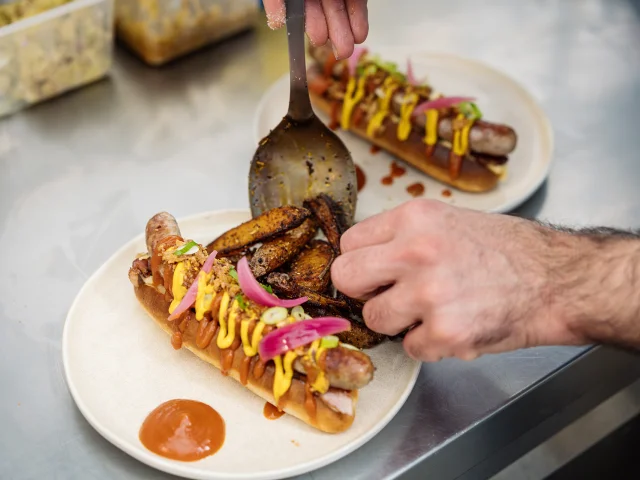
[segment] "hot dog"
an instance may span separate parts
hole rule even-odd
[[[270,295],[270,302],[278,303],[278,298],[259,289],[261,296],[250,289],[253,281],[248,264],[235,266],[226,258],[215,258],[215,252],[209,254],[203,246],[183,237],[176,221],[170,214],[163,212],[151,218],[146,225],[146,242],[148,251],[132,261],[129,276],[137,299],[146,311],[171,337],[171,343],[177,350],[183,346],[205,361],[219,368],[223,374],[236,380],[260,397],[306,423],[324,432],[335,433],[348,429],[354,420],[359,388],[365,387],[373,378],[374,368],[369,355],[320,331],[336,319],[311,319],[301,305],[293,308],[264,305],[263,295]],[[276,338],[278,342],[294,341],[295,333],[288,340],[283,331],[295,332],[301,328],[318,329],[301,344],[291,345],[288,351],[270,352],[271,357],[264,360],[264,343]]]
[[[517,147],[517,134],[511,127],[485,121],[476,105],[470,99],[455,97],[442,97],[436,94],[430,85],[416,81],[412,75],[405,75],[397,71],[395,65],[379,61],[362,49],[357,49],[351,59],[336,62],[330,46],[316,47],[311,45],[308,53],[313,61],[308,72],[310,94],[314,106],[331,117],[333,126],[348,130],[384,149],[423,172],[444,183],[464,191],[481,192],[493,189],[505,174],[508,157]]]

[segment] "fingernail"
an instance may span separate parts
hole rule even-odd
[[[334,44],[332,44],[332,49],[335,57],[337,61],[338,60],[340,59],[338,53],[338,52]]]

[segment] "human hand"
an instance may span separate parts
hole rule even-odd
[[[549,245],[553,243],[556,232],[529,221],[510,216],[482,213],[450,206],[437,201],[415,200],[356,224],[343,235],[341,242],[342,254],[332,264],[332,280],[338,290],[351,297],[366,300],[363,312],[365,322],[372,330],[389,335],[395,335],[415,325],[405,336],[404,347],[411,357],[425,361],[434,361],[453,356],[469,360],[486,353],[494,353],[537,345],[565,343],[570,344],[579,341],[554,315],[550,294]]]
[[[305,0],[306,32],[312,44],[318,46],[325,45],[330,40],[338,60],[350,57],[354,49],[354,45],[363,43],[368,35],[368,19],[367,0]],[[285,7],[284,0],[263,0],[269,26],[273,29],[279,29],[285,25]]]

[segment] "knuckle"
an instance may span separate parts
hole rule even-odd
[[[436,277],[433,279],[428,279],[415,288],[411,299],[416,305],[420,305],[422,309],[426,309],[428,310],[437,308],[437,306],[449,303],[455,292],[454,291],[455,286],[451,285],[449,281],[440,277]]]
[[[354,227],[353,227],[342,234],[340,238],[340,248],[342,253],[345,253],[353,249],[354,241]]]
[[[419,241],[415,241],[415,236],[412,241],[404,242],[397,247],[391,254],[395,262],[400,265],[415,267],[419,265],[434,265],[438,260],[440,254],[438,249],[438,245],[430,238],[424,237]]]
[[[471,350],[459,350],[455,352],[455,356],[461,360],[466,361],[472,361],[478,358],[479,354],[475,351]]]
[[[409,219],[428,215],[432,215],[440,211],[443,204],[439,201],[428,199],[414,199],[405,203],[399,207],[400,211],[399,212],[403,219]]]
[[[403,348],[409,357],[415,360],[426,362],[438,362],[442,357],[435,349],[431,347],[425,335],[426,332],[422,331],[420,327],[419,327],[408,334],[403,341]]]
[[[461,345],[464,344],[466,336],[464,332],[453,322],[437,320],[429,323],[429,336],[434,343],[445,346]]]
[[[367,301],[364,306],[362,312],[365,323],[371,330],[382,333],[385,317],[387,317],[383,303],[379,301],[379,297],[374,297],[374,299]]]

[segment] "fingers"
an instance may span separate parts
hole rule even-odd
[[[352,32],[355,43],[358,44],[364,43],[367,37],[369,28],[368,21],[368,17],[367,0],[346,0],[347,10],[349,17]]]
[[[320,46],[325,45],[328,40],[328,30],[325,17],[320,0],[306,0],[305,7],[305,29],[311,43],[316,46]]]
[[[395,226],[392,210],[368,218],[356,224],[345,232],[341,237],[340,246],[341,252],[346,253],[350,251],[371,246],[390,242],[394,238]]]
[[[350,57],[354,49],[354,40],[349,17],[344,0],[322,0],[322,5],[328,27],[329,37],[331,40],[335,55],[338,60]]]
[[[372,330],[386,335],[393,336],[398,334],[414,324],[418,321],[417,314],[414,310],[415,306],[407,300],[404,294],[404,289],[402,285],[396,284],[387,290],[374,297],[366,302],[363,309],[363,318],[367,326]]]
[[[338,256],[334,261],[331,267],[331,275],[332,281],[337,290],[352,298],[365,299],[382,287],[388,286],[394,283],[398,276],[397,266],[393,259],[392,245],[387,244],[360,249]]]
[[[268,26],[273,29],[278,29],[284,26],[286,18],[284,0],[263,0],[263,4],[266,12]]]
[[[426,362],[436,362],[444,358],[456,357],[462,360],[469,361],[476,359],[482,353],[469,342],[469,332],[462,330],[459,323],[452,319],[441,319],[429,318],[408,332],[403,341],[403,346],[408,355],[413,359]]]

